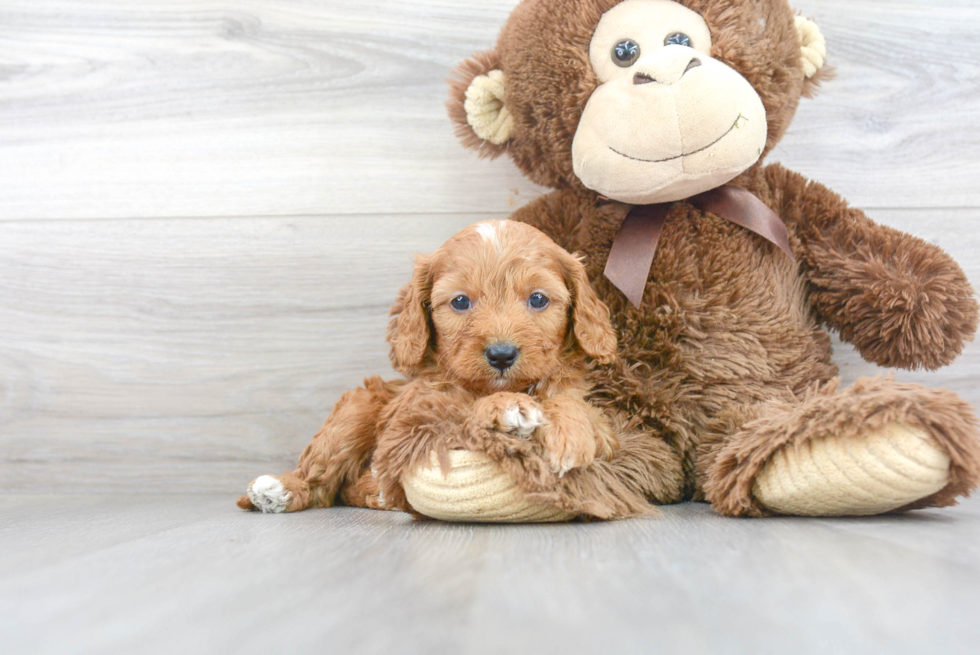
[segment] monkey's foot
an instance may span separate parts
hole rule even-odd
[[[950,479],[950,455],[922,430],[899,423],[892,423],[861,436],[838,437],[832,436],[787,445],[775,453],[756,478],[751,492],[761,504],[775,513],[806,516],[859,516],[885,513],[904,507],[943,489]]]

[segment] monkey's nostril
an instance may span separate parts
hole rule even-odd
[[[644,73],[639,72],[634,75],[633,80],[634,85],[638,85],[652,83],[656,81],[654,78]]]
[[[492,367],[502,372],[509,368],[515,363],[519,356],[520,352],[519,348],[512,344],[504,342],[498,342],[490,345],[484,350],[485,357]]]
[[[702,65],[702,61],[698,58],[693,58],[689,63],[684,72],[686,73],[694,68],[698,67]]]

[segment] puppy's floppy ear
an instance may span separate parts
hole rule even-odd
[[[581,261],[561,249],[560,255],[566,283],[572,292],[572,327],[574,336],[579,345],[586,354],[602,363],[609,363],[615,359],[617,352],[617,340],[615,331],[611,323],[609,310],[595,293],[589,282],[585,268]]]
[[[428,308],[429,296],[431,289],[431,257],[419,255],[416,260],[411,282],[402,288],[390,311],[390,318],[386,338],[390,345],[389,357],[395,369],[407,375],[422,364],[431,339]]]
[[[500,68],[500,59],[496,51],[492,50],[475,55],[458,66],[450,80],[450,97],[447,103],[449,114],[456,127],[456,133],[464,146],[478,151],[482,157],[495,158],[504,152],[512,135],[514,123],[513,118],[505,103],[506,87],[506,75]]]

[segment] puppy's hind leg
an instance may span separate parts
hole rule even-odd
[[[304,450],[295,471],[278,476],[265,475],[258,478],[249,485],[248,492],[237,500],[237,505],[243,509],[258,510],[269,513],[292,512],[314,507],[329,507],[336,502],[338,494],[344,486],[354,484],[365,468],[375,448],[377,426],[383,409],[394,397],[403,385],[402,381],[386,382],[377,377],[365,379],[364,385],[342,395],[321,428]]]
[[[236,504],[243,509],[252,510],[258,510],[264,513],[279,513],[296,511],[307,508],[310,504],[311,489],[308,483],[298,477],[292,471],[278,476],[262,475],[249,484],[247,493],[239,497]]]

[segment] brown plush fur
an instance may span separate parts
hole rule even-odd
[[[621,439],[620,460],[631,459],[630,471],[604,464],[579,471],[577,484],[606,488],[643,478],[648,495],[662,502],[684,498],[707,498],[723,515],[756,516],[768,513],[751,495],[752,479],[778,447],[832,433],[849,436],[894,420],[922,428],[950,453],[953,464],[949,486],[913,507],[948,505],[977,486],[980,476],[980,444],[973,410],[953,394],[889,381],[865,381],[839,393],[826,326],[836,330],[868,360],[887,366],[933,369],[953,361],[977,329],[977,305],[972,287],[958,265],[936,245],[876,224],[833,192],[777,165],[758,164],[731,182],[754,193],[786,221],[797,265],[757,235],[683,201],[672,205],[639,310],[602,276],[610,247],[630,206],[606,201],[584,187],[572,171],[571,145],[583,107],[598,83],[587,58],[589,42],[600,16],[619,0],[524,0],[514,11],[491,53],[461,67],[450,94],[450,111],[467,146],[481,143],[465,122],[461,96],[472,77],[495,65],[507,75],[506,105],[514,117],[513,138],[502,147],[480,149],[485,156],[507,152],[528,178],[556,190],[517,211],[512,218],[539,228],[565,248],[583,253],[594,289],[610,309],[619,340],[619,357],[591,373],[592,401],[613,416],[630,417],[632,439]],[[804,80],[792,11],[784,0],[681,0],[706,19],[713,38],[712,56],[741,72],[761,96],[769,119],[768,153],[786,131],[802,96],[810,96],[818,79]],[[558,487],[559,503],[570,504],[572,491]],[[675,467],[654,444],[667,445]]]
[[[338,497],[347,504],[411,510],[400,483],[403,474],[427,462],[434,451],[445,467],[450,448],[478,450],[503,463],[527,494],[589,516],[611,518],[650,512],[648,499],[662,493],[664,480],[678,481],[681,475],[664,444],[653,442],[640,446],[649,459],[641,468],[632,454],[615,458],[619,435],[628,442],[636,439],[629,424],[617,418],[610,419],[586,400],[588,358],[607,363],[616,357],[616,342],[607,310],[589,286],[583,264],[535,229],[517,222],[492,222],[463,230],[431,256],[418,258],[412,282],[403,289],[394,307],[388,334],[393,364],[410,378],[405,382],[386,382],[370,377],[363,387],[344,395],[301,457],[297,470],[278,477],[290,497],[285,511],[332,505]],[[494,369],[483,354],[488,344],[504,340],[519,347],[521,357],[503,372]],[[530,434],[519,433],[504,417],[515,406],[525,416],[541,415],[543,422]],[[592,465],[621,473],[599,488],[590,477],[581,481],[580,471]],[[527,297],[538,290],[551,300],[543,310],[530,308]],[[471,299],[472,307],[464,312],[453,308],[449,302],[463,293]],[[254,509],[246,494],[237,503],[245,509]],[[560,499],[556,487],[566,491]]]

